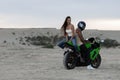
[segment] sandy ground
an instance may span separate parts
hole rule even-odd
[[[60,48],[56,47],[54,48],[56,49],[48,49],[32,46],[26,47],[6,46],[0,46],[0,80],[120,80],[120,50],[119,48],[113,49],[112,48],[108,49],[101,49],[101,51],[100,53],[102,57],[102,63],[99,69],[93,70],[87,70],[86,67],[76,67],[75,69],[71,70],[66,70],[63,65],[63,52]]]

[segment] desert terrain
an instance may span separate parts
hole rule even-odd
[[[56,46],[55,47],[54,49],[42,48],[39,46],[29,45],[31,46],[25,45],[21,45],[16,39],[17,37],[17,39],[22,36],[29,35],[42,35],[46,33],[47,31],[49,32],[53,32],[52,35],[59,34],[57,30],[53,29],[0,29],[0,80],[120,80],[120,47],[114,48],[105,49],[107,48],[101,48],[100,55],[101,53],[102,61],[101,65],[98,69],[92,70],[87,70],[87,68],[85,67],[77,67],[74,69],[70,70],[66,70],[63,65],[63,50]],[[120,41],[119,39],[120,31],[102,31],[90,30],[89,32],[85,32],[85,37],[94,35],[95,36],[99,36],[103,38],[103,39],[107,37],[108,38],[117,39],[115,40]]]

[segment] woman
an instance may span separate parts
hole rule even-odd
[[[77,51],[77,47],[75,33],[74,26],[75,25],[71,24],[71,17],[69,16],[67,16],[65,20],[63,26],[62,24],[61,30],[63,31],[65,39],[61,41],[61,42],[57,45],[63,49],[64,47],[65,42],[68,41],[72,41],[73,44],[76,51]]]

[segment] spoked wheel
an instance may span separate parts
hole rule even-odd
[[[94,59],[96,60],[91,61],[91,66],[94,68],[98,68],[100,66],[101,62],[101,57],[99,53],[98,56]]]
[[[64,57],[63,62],[64,65],[66,69],[74,69],[76,65],[76,57],[74,53],[68,52],[67,52]]]

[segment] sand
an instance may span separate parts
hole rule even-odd
[[[0,50],[0,80],[120,80],[120,53],[119,55],[120,50],[119,48],[113,49],[112,48],[108,49],[101,49],[101,51],[100,53],[102,57],[102,63],[100,67],[98,69],[94,70],[87,70],[87,68],[85,67],[77,67],[74,69],[70,70],[66,70],[63,65],[63,50],[57,47],[54,48],[56,49],[49,49],[37,47],[33,46],[24,48],[20,47],[12,47],[12,48],[9,46],[5,47],[1,47]]]

